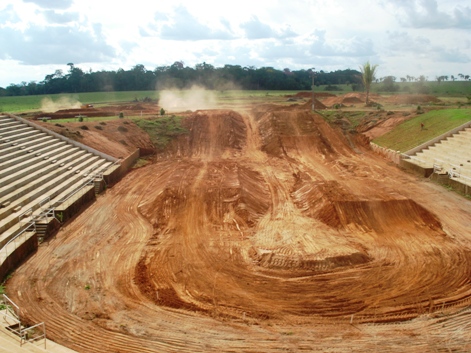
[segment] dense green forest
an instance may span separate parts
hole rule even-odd
[[[222,90],[231,89],[260,90],[311,90],[313,77],[315,86],[348,84],[354,90],[362,90],[360,71],[348,69],[330,72],[307,70],[290,71],[290,69],[278,70],[272,67],[243,67],[239,65],[228,65],[218,68],[206,63],[198,64],[194,67],[187,67],[181,62],[176,62],[170,66],[160,66],[152,70],[146,69],[144,65],[139,64],[128,70],[107,71],[87,72],[69,62],[69,70],[65,73],[61,70],[57,70],[52,74],[47,75],[42,82],[23,82],[19,84],[12,84],[5,88],[0,88],[0,96],[11,96],[90,92],[120,91],[160,90],[168,88],[182,89],[197,85],[210,89]]]

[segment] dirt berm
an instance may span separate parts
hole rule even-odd
[[[283,351],[366,352],[405,352],[462,351],[471,343],[468,311],[463,311],[469,304],[471,263],[469,221],[471,217],[470,202],[435,185],[404,173],[357,143],[354,152],[342,133],[328,125],[320,116],[296,107],[261,106],[240,113],[228,110],[196,111],[183,122],[190,133],[176,140],[148,166],[134,170],[62,230],[19,269],[8,283],[8,294],[24,309],[24,316],[33,322],[46,321],[49,338],[81,352],[279,352]]]

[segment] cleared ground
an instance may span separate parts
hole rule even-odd
[[[471,314],[467,309],[471,300],[471,235],[470,230],[471,202],[434,184],[405,173],[370,152],[360,138],[348,138],[331,127],[319,116],[301,107],[260,106],[238,113],[231,110],[198,111],[189,115],[185,124],[190,133],[182,137],[146,167],[134,170],[58,233],[18,270],[8,284],[8,293],[24,310],[24,315],[33,322],[46,321],[49,338],[80,352],[174,352],[216,351],[271,352],[288,351],[357,352],[465,352],[471,350]]]

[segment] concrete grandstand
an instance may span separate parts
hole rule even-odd
[[[53,230],[70,217],[84,204],[95,197],[95,192],[99,192],[113,173],[119,170],[119,163],[117,159],[43,128],[19,117],[11,115],[0,117],[0,277],[3,277],[31,252],[37,248],[37,244]]]
[[[401,165],[407,168],[419,171],[426,177],[431,176],[442,181],[448,178],[450,183],[457,187],[466,194],[469,194],[469,189],[471,186],[471,122],[469,122],[440,136],[424,144],[404,153],[402,157]]]

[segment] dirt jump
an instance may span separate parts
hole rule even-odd
[[[304,108],[265,106],[239,112],[228,110],[197,111],[188,115],[184,123],[189,133],[176,140],[151,163],[130,173],[72,221],[67,224],[18,270],[8,282],[8,292],[29,321],[46,323],[48,337],[79,352],[446,352],[471,351],[471,276],[470,228],[471,202],[431,182],[406,173],[371,152],[361,139],[349,138],[326,123],[322,117]]]

